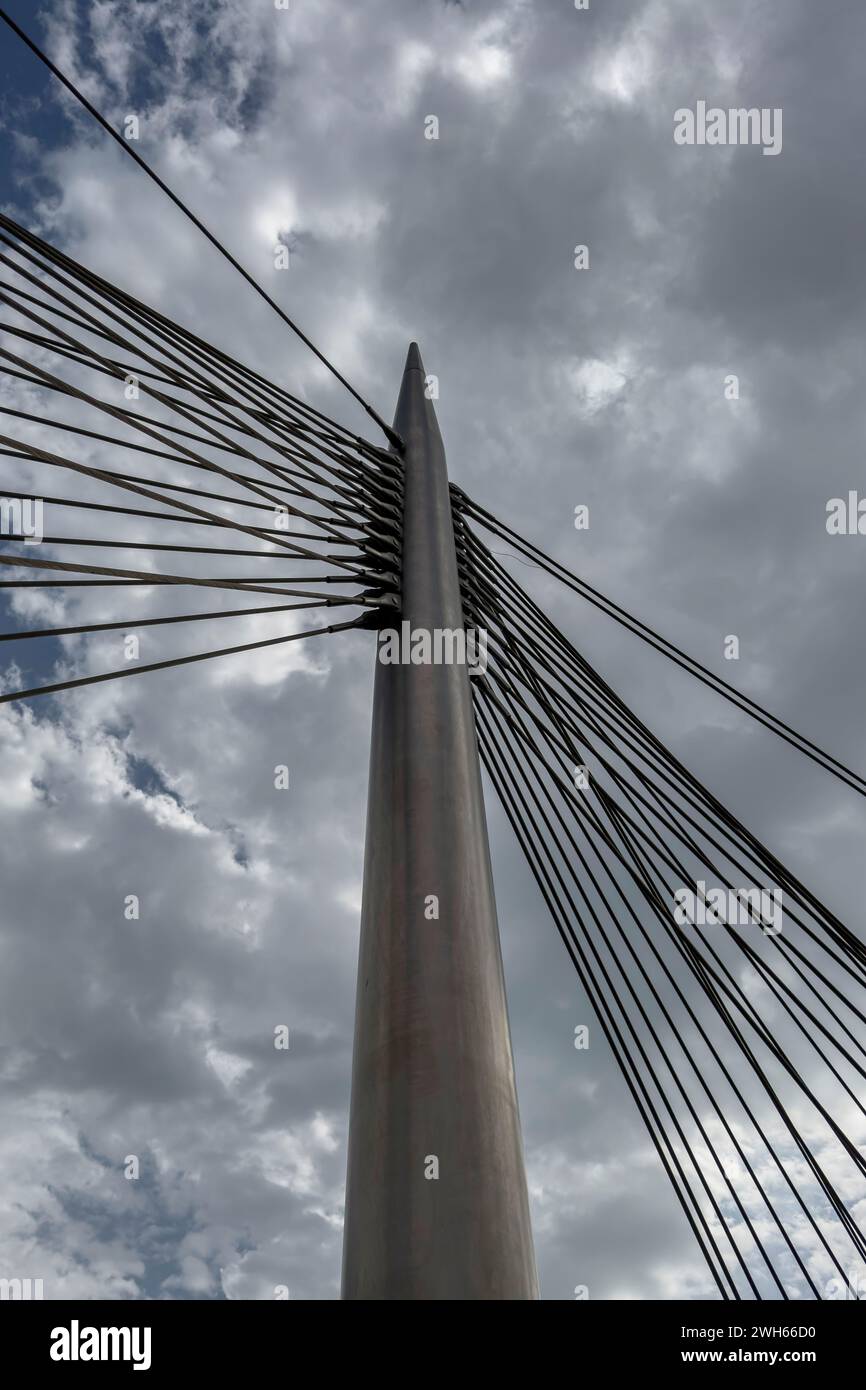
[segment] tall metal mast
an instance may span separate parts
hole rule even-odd
[[[458,1300],[535,1299],[538,1295],[500,946],[468,670],[465,664],[386,664],[376,661],[344,1236],[343,1297],[347,1299]],[[393,425],[406,445],[402,617],[413,631],[464,628],[444,449],[416,343],[408,353]]]

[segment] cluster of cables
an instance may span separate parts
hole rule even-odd
[[[83,589],[137,590],[150,607],[106,618],[12,629],[1,640],[84,638],[97,633],[290,613],[289,631],[247,642],[4,692],[0,700],[12,700],[350,628],[377,625],[381,611],[398,605],[403,462],[396,452],[369,443],[63,254],[7,217],[0,214],[0,422],[0,462],[4,515],[0,545],[1,587],[19,591],[18,613],[45,611],[24,591],[45,590],[81,601]],[[170,597],[192,588],[220,590],[234,605],[214,611],[178,612]],[[297,630],[301,612],[324,609],[345,611],[345,621]]]
[[[858,1296],[866,1266],[866,1238],[855,1214],[866,1193],[866,1154],[855,1141],[864,1134],[866,951],[862,942],[693,776],[628,708],[499,562],[477,533],[483,528],[554,573],[561,568],[454,488],[453,509],[466,622],[487,633],[487,674],[472,681],[482,760],[722,1298]]]

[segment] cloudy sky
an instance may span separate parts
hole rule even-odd
[[[437,408],[453,479],[538,544],[851,766],[865,770],[863,538],[827,535],[825,503],[862,485],[865,417],[862,269],[865,10],[860,0],[593,0],[583,13],[568,0],[405,0],[248,2],[13,0],[7,6],[116,125],[139,113],[142,152],[388,419],[408,342],[415,337],[441,390]],[[373,658],[372,637],[356,633],[304,655],[262,655],[90,689],[0,713],[0,1050],[4,1095],[0,1121],[0,1274],[44,1278],[46,1298],[269,1298],[281,1283],[298,1299],[337,1298]],[[492,793],[487,797],[542,1297],[568,1300],[579,1283],[595,1298],[713,1297],[714,1287],[622,1082],[601,1043],[577,1054],[572,1035],[588,1009]],[[9,215],[350,427],[369,434],[366,417],[124,155],[79,114],[16,39],[0,34],[0,205]],[[864,815],[853,795],[535,571],[513,570],[634,709],[846,922],[861,926]],[[783,108],[783,151],[674,144],[674,112],[697,104]],[[272,268],[278,238],[293,246],[289,275]],[[273,766],[292,766],[291,794],[274,792]],[[726,635],[740,636],[740,662],[722,660]],[[123,920],[129,893],[142,896],[141,921]],[[290,1052],[274,1051],[273,1028],[290,1026]],[[123,1179],[126,1155],[141,1157],[140,1181]],[[589,530],[571,524],[579,503],[590,506]],[[574,269],[577,244],[589,247],[589,269]],[[424,139],[428,116],[439,118],[439,140]],[[90,648],[65,656],[90,670]],[[85,612],[80,598],[51,612]]]

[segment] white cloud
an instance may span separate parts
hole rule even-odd
[[[627,382],[626,374],[612,363],[597,359],[587,359],[567,367],[566,375],[569,388],[575,395],[577,408],[585,417],[592,417],[612,404],[620,396]]]

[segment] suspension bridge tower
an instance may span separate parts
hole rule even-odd
[[[377,1300],[520,1300],[537,1298],[538,1293],[493,883],[467,664],[387,664],[376,660],[344,1235],[343,1298]],[[444,448],[417,344],[410,345],[393,426],[406,445],[401,615],[411,632],[464,629]]]

